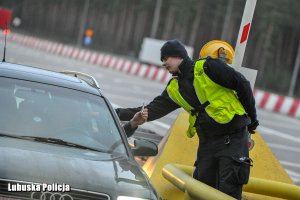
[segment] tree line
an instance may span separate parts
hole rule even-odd
[[[157,39],[167,40],[177,38],[185,44],[194,48],[194,58],[197,58],[201,47],[207,42],[214,39],[222,39],[228,41],[234,48],[236,41],[246,0],[162,0],[157,29],[153,34],[153,22],[158,0],[28,0],[0,0],[0,7],[13,9],[13,18],[17,17],[21,19],[21,24],[11,28],[18,32],[71,44],[76,45],[79,37],[81,28],[92,28],[94,32],[92,44],[86,48],[134,57],[138,57],[143,38],[152,36]],[[259,70],[255,88],[272,91],[287,96],[295,63],[300,37],[300,0],[257,0],[256,8],[253,19],[244,59],[243,66]],[[300,84],[296,84],[295,96],[300,97]],[[300,72],[296,81],[300,83]]]

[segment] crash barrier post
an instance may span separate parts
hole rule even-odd
[[[229,196],[203,183],[194,179],[191,175],[194,167],[184,165],[176,164],[168,164],[163,168],[162,173],[163,177],[165,178],[182,191],[189,194],[192,199],[233,199]],[[286,199],[291,199],[300,200],[300,187],[295,185],[274,181],[252,177],[250,177],[248,184],[244,186],[243,191],[267,196]]]

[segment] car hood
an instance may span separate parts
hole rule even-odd
[[[62,183],[70,185],[71,189],[73,188],[109,194],[128,195],[133,191],[140,196],[149,197],[150,186],[145,174],[140,168],[135,161],[125,156],[115,156],[105,153],[91,151],[55,145],[22,140],[1,138],[0,145],[0,179],[6,179],[38,183],[46,183],[51,184],[55,183],[62,184]]]

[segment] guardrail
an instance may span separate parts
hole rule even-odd
[[[279,198],[288,199],[300,200],[300,187],[295,185],[280,182],[269,180],[252,177],[250,177],[248,184],[243,187],[243,191],[257,194],[261,194],[267,196],[275,197]]]
[[[185,200],[202,199],[219,199],[228,200],[233,198],[199,181],[198,181],[191,177],[193,167],[185,165],[175,164],[166,164],[162,171],[163,178],[164,177],[179,189],[185,193],[184,198]],[[295,185],[273,181],[251,177],[250,178],[248,184],[244,186],[243,191],[268,196],[287,199],[291,199],[300,200],[300,187]]]
[[[167,164],[162,170],[162,174],[164,178],[165,178],[169,181],[179,189],[185,193],[184,198],[186,200],[207,199],[215,199],[230,200],[235,199],[228,195],[205,184],[191,177],[192,171],[192,167],[184,165],[174,164]]]

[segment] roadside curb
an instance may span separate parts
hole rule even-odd
[[[114,55],[97,51],[93,51],[47,40],[24,35],[16,33],[10,33],[8,40],[14,42],[33,48],[45,51],[49,53],[58,55],[78,60],[85,62],[114,70],[136,76],[164,83],[167,83],[171,77],[167,70],[158,67],[153,65],[144,64],[140,62],[131,60],[117,55]],[[300,118],[300,99],[297,99],[285,96],[282,96],[272,93],[256,89],[255,88],[253,92],[255,97],[257,107],[266,110],[270,111],[284,114],[296,118]]]

